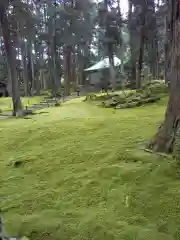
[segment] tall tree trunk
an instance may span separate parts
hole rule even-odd
[[[42,87],[39,87],[43,90],[45,90],[44,85],[44,78],[43,69],[40,69],[39,73],[40,85]]]
[[[7,81],[7,89],[10,96],[12,96],[12,84],[11,71],[9,66],[8,67]]]
[[[35,94],[38,95],[40,95],[41,87],[40,78],[40,74],[41,70],[40,68],[39,72],[36,73],[35,86],[34,85],[35,90]]]
[[[76,52],[75,48],[75,46],[72,50],[72,60],[71,75],[71,81],[73,84],[73,86],[75,86],[77,82],[76,69],[76,55],[75,50]]]
[[[157,36],[154,36],[151,49],[152,49],[152,59],[153,61],[151,63],[150,69],[153,79],[159,79],[159,63],[158,48],[158,43]]]
[[[132,9],[132,0],[129,0],[129,4],[128,17],[128,26],[130,37],[130,51],[131,55],[130,57],[131,69],[130,76],[131,84],[131,88],[136,88],[136,66],[137,56],[136,45],[135,45],[136,43],[134,38],[135,36],[135,26],[133,26]]]
[[[105,36],[107,39],[106,47],[107,49],[107,53],[109,61],[109,75],[112,86],[112,89],[115,89],[116,82],[115,81],[115,77],[114,60],[114,44],[111,40],[109,41],[110,37],[111,39],[112,37],[110,34],[110,24],[108,20],[108,2],[109,4],[108,0],[104,0],[105,12],[105,25],[106,29]]]
[[[145,28],[144,25],[139,26],[141,27],[140,34],[140,40],[139,55],[137,65],[136,86],[137,89],[141,88],[142,80],[141,82],[142,78],[141,80],[142,76],[141,77],[142,73],[143,61],[144,53],[144,28]]]
[[[77,78],[78,76],[77,83],[79,85],[83,85],[83,79],[84,67],[84,63],[83,59],[84,61],[84,55],[83,57],[82,52],[80,46],[78,46],[77,51],[78,55],[77,59],[78,57],[77,63],[78,61],[78,74]]]
[[[48,45],[48,49],[49,61],[48,60],[49,65],[49,69],[51,81],[52,90],[53,96],[56,96],[57,94],[58,89],[60,85],[60,81],[58,71],[57,61],[57,57],[56,40],[56,16],[55,16],[51,13],[56,9],[52,9],[52,4],[48,5],[48,6],[50,10],[50,14],[51,14],[49,19],[48,20],[48,30],[49,34],[51,37],[51,39]]]
[[[67,97],[70,93],[70,84],[72,76],[71,74],[71,70],[72,56],[72,47],[70,46],[66,46],[64,52],[64,93]]]
[[[142,75],[141,77],[142,73],[143,64],[144,52],[145,36],[145,26],[146,22],[145,21],[146,5],[142,5],[141,8],[142,6],[142,13],[141,11],[139,18],[140,16],[140,27],[139,25],[140,29],[139,34],[140,34],[139,49],[139,53],[137,65],[136,80],[136,87],[137,89],[141,88],[142,80],[141,82]]]
[[[27,57],[25,44],[24,40],[20,40],[21,42],[21,47],[22,63],[22,68],[23,68],[22,70],[24,86],[24,92],[25,96],[28,96],[29,94],[29,80],[28,76],[27,63]]]
[[[165,5],[166,3],[166,9],[165,26],[165,35],[164,52],[164,78],[166,83],[169,83],[170,82],[169,78],[170,72],[170,60],[169,51],[171,43],[170,40],[170,31],[169,26],[170,28],[169,24],[171,20],[170,17],[169,10],[168,12],[169,6],[170,8],[169,2],[170,1],[166,0]]]
[[[152,140],[148,146],[155,151],[170,153],[173,152],[177,134],[177,130],[179,133],[180,125],[180,67],[179,69],[180,63],[180,41],[179,43],[180,35],[180,0],[177,1],[172,1],[170,10],[171,12],[171,37],[172,37],[170,53],[171,53],[170,64],[171,69],[170,78],[170,94],[168,103],[165,115],[165,118],[163,123],[159,129],[158,132]]]
[[[169,62],[168,49],[169,45],[168,36],[168,29],[167,24],[168,26],[167,18],[166,16],[165,23],[165,36],[164,51],[164,78],[166,83],[168,83],[169,79],[168,81],[168,70],[166,69],[169,69]]]
[[[58,62],[58,54],[56,44],[56,26],[55,28],[56,24],[55,21],[56,21],[54,18],[53,31],[52,46],[52,50],[53,66],[53,70],[54,80],[53,87],[54,85],[53,89],[55,97],[56,96],[59,88],[60,86],[60,79],[59,75]],[[55,17],[56,19],[56,16]],[[60,66],[59,67],[60,69]]]
[[[90,40],[89,42],[83,44],[83,57],[82,55],[80,61],[81,69],[81,85],[85,85],[86,81],[86,79],[87,73],[83,70],[87,68],[89,64],[90,48],[90,42],[91,44]]]
[[[114,57],[113,53],[112,44],[110,43],[108,47],[108,51],[109,65],[109,75],[112,85],[112,89],[115,90],[116,84],[115,80],[115,76],[114,61]]]
[[[16,116],[17,114],[21,114],[22,110],[22,106],[20,96],[18,78],[17,80],[17,76],[14,52],[13,53],[13,48],[11,40],[10,32],[10,28],[8,20],[6,13],[6,10],[3,3],[0,3],[0,20],[2,31],[6,52],[8,62],[10,69],[11,74],[12,90],[13,111],[13,115]]]
[[[158,79],[159,77],[159,62],[158,45],[157,26],[156,18],[155,13],[155,1],[153,0],[149,0],[148,3],[147,8],[148,6],[147,13],[149,17],[147,19],[147,28],[150,29],[150,34],[148,35],[149,45],[148,53],[149,57],[149,61],[150,69],[153,79]]]
[[[30,81],[29,90],[29,94],[31,94],[32,93],[34,89],[33,90],[35,83],[35,75],[34,66],[34,62],[32,50],[32,43],[31,39],[28,39],[28,45],[27,43],[28,51],[28,69]]]

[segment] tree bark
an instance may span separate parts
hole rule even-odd
[[[70,93],[70,82],[72,77],[71,72],[72,74],[71,70],[72,56],[72,47],[70,46],[66,46],[64,52],[64,93],[67,97]]]
[[[171,53],[170,64],[170,92],[169,99],[165,115],[165,118],[163,123],[155,136],[149,144],[149,148],[155,151],[161,152],[172,153],[174,149],[174,144],[176,140],[177,132],[180,126],[180,67],[179,69],[180,63],[180,45],[179,41],[180,37],[180,0],[176,1],[172,1],[170,10],[171,12],[171,38],[172,36],[171,48],[170,55]]]
[[[141,27],[140,34],[140,41],[139,54],[137,66],[136,84],[136,88],[138,89],[141,88],[141,82],[142,82],[141,80],[142,76],[141,76],[143,64],[144,50],[144,25],[139,26]]]
[[[115,80],[115,76],[114,61],[114,56],[113,51],[112,47],[113,48],[111,43],[109,43],[108,50],[109,66],[109,75],[112,85],[112,89],[115,90],[116,84]]]
[[[139,17],[140,19],[140,24],[139,29],[140,27],[139,35],[140,33],[139,49],[139,53],[137,65],[136,80],[136,87],[137,89],[141,88],[141,81],[142,83],[141,78],[143,76],[141,76],[143,65],[144,52],[145,36],[145,26],[146,22],[145,19],[145,15],[147,8],[146,10],[146,5],[143,4],[141,7],[141,12]]]
[[[53,68],[54,82],[53,87],[54,85],[53,92],[54,90],[54,94],[56,97],[59,88],[60,86],[60,80],[58,68],[58,63],[57,58],[58,60],[58,54],[56,44],[56,37],[57,39],[56,35],[55,20],[54,21],[53,33],[52,46],[52,52],[53,64]],[[60,69],[60,66],[59,67]]]
[[[22,68],[23,74],[24,90],[24,92],[25,96],[29,96],[29,80],[28,76],[27,61],[27,56],[26,51],[25,44],[24,40],[20,40],[21,42],[21,46],[22,62],[22,66],[23,70]]]
[[[149,61],[150,69],[152,76],[153,79],[158,79],[159,77],[159,60],[158,45],[157,26],[156,18],[155,13],[155,2],[154,0],[150,0],[148,1],[147,10],[147,24],[146,26],[149,30],[148,38],[149,44],[148,43],[149,47],[148,49]]]
[[[35,79],[34,64],[32,50],[32,43],[31,39],[28,39],[27,48],[28,52],[27,50],[28,55],[27,53],[28,59],[28,70],[29,80],[28,78],[29,82],[28,81],[29,96],[33,91],[34,89],[33,88],[35,83]]]
[[[165,5],[166,3],[166,9],[165,26],[165,35],[164,52],[164,78],[166,83],[169,83],[170,82],[169,78],[170,66],[170,62],[169,49],[171,45],[170,36],[169,21],[170,23],[170,15],[168,11],[169,6],[169,2],[170,1],[166,0]]]
[[[49,63],[49,67],[50,73],[51,83],[52,93],[55,98],[57,95],[58,89],[60,85],[60,81],[58,72],[57,59],[56,39],[56,14],[55,16],[51,13],[56,10],[55,9],[55,5],[53,10],[52,5],[53,4],[49,4],[48,7],[50,11],[50,17],[48,20],[48,32],[51,38],[48,44]]]
[[[7,16],[5,7],[4,7],[3,3],[0,3],[0,20],[2,31],[5,47],[7,58],[11,74],[12,92],[13,110],[13,116],[15,116],[21,114],[22,110],[22,106],[20,97],[19,86],[16,69],[15,58],[12,45],[10,33],[10,28]]]
[[[132,89],[136,88],[136,66],[137,58],[136,43],[134,39],[136,33],[134,32],[136,31],[135,27],[133,23],[132,8],[132,0],[129,0],[129,4],[128,19],[128,28],[130,36],[130,51],[131,55],[130,59],[131,69],[130,77],[131,83],[131,87]]]

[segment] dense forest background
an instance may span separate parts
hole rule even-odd
[[[114,67],[113,56],[114,54],[121,59],[120,78],[132,88],[140,88],[145,80],[159,79],[160,78],[168,82],[168,72],[163,70],[168,67],[168,25],[169,17],[167,12],[168,2],[150,0],[146,1],[136,0],[128,0],[129,8],[127,15],[122,17],[120,0],[105,0],[101,1],[83,0],[57,0],[53,1],[35,0],[3,0],[0,4],[0,18],[1,26],[0,49],[0,82],[7,84],[9,93],[12,94],[14,109],[14,114],[21,108],[20,95],[39,95],[43,91],[51,89],[53,97],[63,90],[63,95],[69,95],[72,89],[76,89],[77,86],[86,86],[86,74],[84,70],[104,57],[108,56],[110,64],[110,78],[114,77]],[[113,88],[117,88],[115,82]]]

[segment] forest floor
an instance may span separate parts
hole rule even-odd
[[[33,106],[31,105],[39,103],[44,99],[43,95],[42,97],[36,96],[38,97],[25,97],[21,98],[22,100],[22,104],[25,106]],[[12,101],[10,97],[8,98],[0,98],[0,109],[3,111],[11,111],[12,109]]]
[[[6,231],[12,236],[20,236],[25,235],[34,240],[121,240],[139,239],[166,240],[180,239],[180,175],[173,160],[144,152],[141,148],[144,143],[151,138],[163,118],[165,109],[166,99],[149,106],[123,110],[102,109],[85,102],[80,102],[80,99],[75,99],[58,107],[45,109],[44,113],[35,115],[28,119],[8,119],[0,121],[0,206],[4,214]]]
[[[21,99],[23,107],[29,110],[35,111],[43,109],[48,107],[52,107],[55,106],[56,102],[59,101],[62,103],[69,101],[73,99],[81,97],[82,96],[77,96],[77,94],[73,94],[62,99],[63,98],[60,98],[56,100],[52,98],[48,98],[47,96],[41,96],[25,97],[21,97]],[[0,120],[3,120],[8,118],[12,118],[12,100],[9,96],[8,98],[0,98]]]

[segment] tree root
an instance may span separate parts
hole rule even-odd
[[[168,154],[157,152],[154,151],[146,148],[142,149],[146,152],[157,155],[161,157],[170,158],[171,158],[173,157],[169,154]]]

